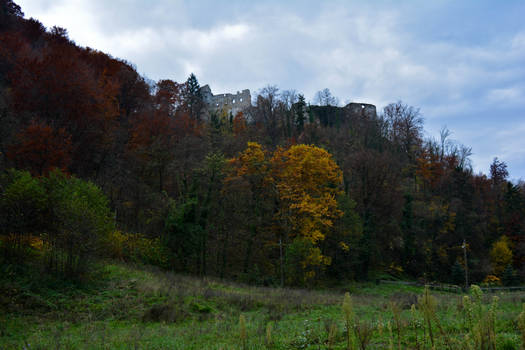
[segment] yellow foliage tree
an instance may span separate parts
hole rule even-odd
[[[506,236],[502,236],[499,240],[495,242],[492,246],[490,253],[491,262],[493,267],[493,270],[496,276],[501,276],[502,273],[507,266],[512,263],[512,251],[510,248],[510,244],[509,240]]]
[[[311,244],[308,255],[304,257],[302,265],[306,277],[313,277],[314,272],[311,268],[330,264],[330,258],[322,255],[317,245],[324,240],[328,231],[333,225],[333,220],[341,216],[342,212],[338,208],[336,196],[341,193],[342,173],[329,152],[318,147],[301,144],[292,146],[287,149],[278,148],[271,159],[271,178],[280,200],[279,217],[289,229],[289,238],[305,240]]]
[[[235,158],[230,159],[229,163],[233,172],[233,176],[256,176],[260,177],[260,175],[265,176],[268,169],[265,152],[260,144],[253,142],[247,142],[247,148]]]

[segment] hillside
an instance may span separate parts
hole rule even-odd
[[[91,48],[78,47],[63,27],[46,28],[36,19],[25,19],[21,8],[10,0],[2,0],[0,35],[0,240],[2,265],[17,267],[35,263],[46,267],[42,273],[74,282],[89,277],[98,259],[113,258],[128,262],[152,264],[168,271],[192,275],[223,278],[256,285],[310,288],[354,281],[366,281],[387,274],[400,278],[447,282],[457,284],[518,285],[525,280],[525,186],[508,180],[507,163],[494,158],[489,175],[473,173],[470,158],[472,149],[450,139],[450,130],[443,129],[439,140],[425,137],[424,122],[419,109],[398,101],[377,112],[375,106],[364,104],[335,105],[336,100],[326,88],[318,105],[309,104],[297,91],[282,91],[271,85],[264,87],[235,116],[226,109],[214,110],[206,102],[195,74],[182,83],[167,79],[152,82],[140,75],[131,63]]]

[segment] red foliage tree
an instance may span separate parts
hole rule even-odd
[[[10,147],[7,156],[20,168],[28,169],[34,175],[42,176],[47,174],[52,170],[56,168],[66,171],[71,161],[71,153],[72,149],[71,136],[62,128],[56,130],[44,123],[33,120],[30,125],[17,135],[15,144]]]

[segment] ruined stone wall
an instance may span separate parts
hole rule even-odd
[[[251,106],[251,95],[249,89],[245,89],[235,94],[226,93],[222,94],[213,95],[209,86],[206,85],[201,88],[201,93],[202,93],[204,102],[207,104],[209,110],[214,111],[220,111],[224,110],[230,112],[234,115],[243,110]]]
[[[373,118],[377,116],[376,106],[371,104],[359,103],[350,103],[344,107],[349,110],[350,114],[356,116],[361,116],[366,117]]]
[[[375,105],[362,103],[350,103],[344,107],[330,106],[323,106],[311,105],[305,112],[305,123],[308,123],[311,115],[313,119],[311,122],[319,124],[326,127],[327,126],[331,127],[340,125],[352,119],[368,118],[373,119],[377,117]]]

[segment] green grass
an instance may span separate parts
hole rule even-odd
[[[387,323],[392,324],[393,316],[390,305],[394,301],[401,309],[402,349],[416,348],[410,307],[424,291],[421,287],[356,283],[334,290],[308,290],[255,287],[208,278],[204,279],[168,273],[148,268],[109,263],[100,268],[97,278],[84,284],[72,284],[28,274],[23,271],[5,271],[0,280],[0,349],[242,349],[238,317],[243,314],[246,319],[247,349],[327,349],[329,329],[335,322],[334,349],[346,349],[346,342],[341,304],[345,290],[351,293],[356,321],[369,324],[373,333],[369,349],[388,349],[390,340]],[[525,293],[498,294],[500,300],[497,315],[496,329],[498,349],[520,349],[520,336],[516,320],[525,299]],[[461,294],[433,293],[437,300],[437,318],[445,333],[454,341],[460,342],[467,332]],[[418,310],[417,336],[420,342],[423,336],[422,319]],[[396,329],[394,328],[393,349],[397,349]],[[269,323],[272,324],[269,344],[267,329]],[[436,323],[432,331],[441,339]],[[490,303],[490,296],[484,295],[484,300]]]

